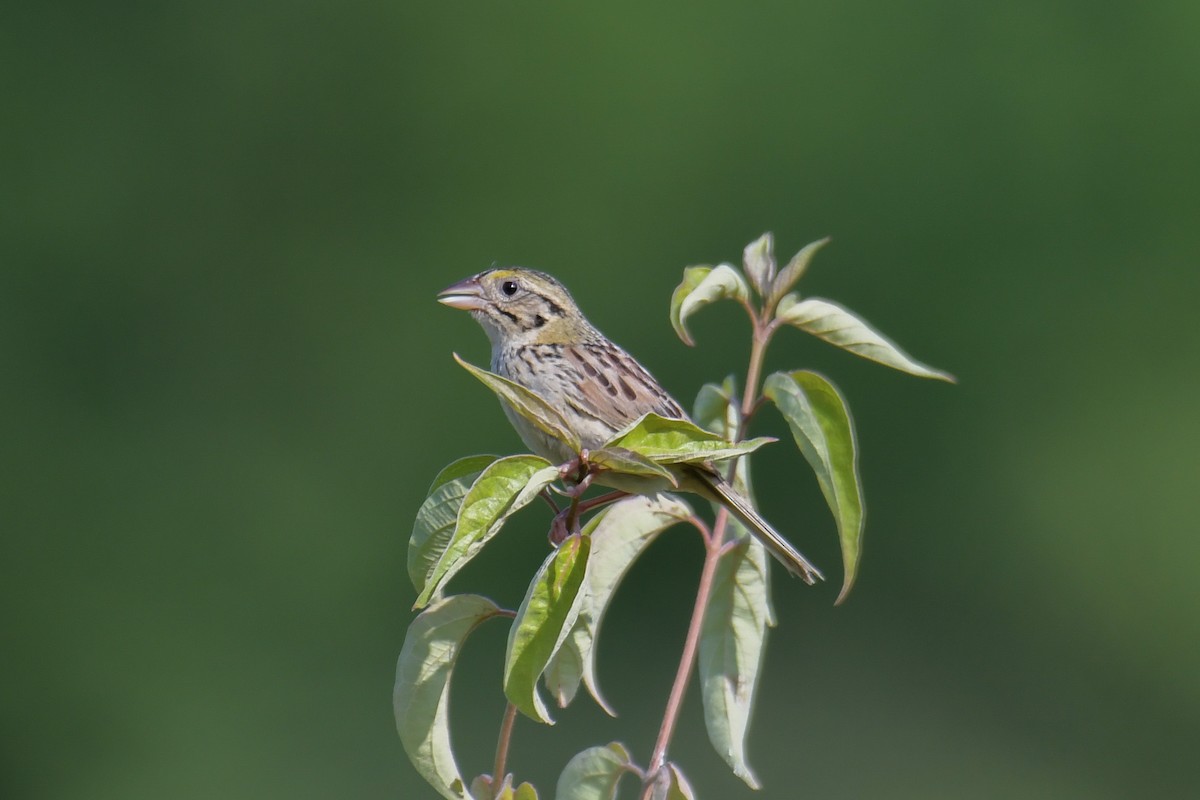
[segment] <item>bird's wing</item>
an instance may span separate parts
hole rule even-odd
[[[614,433],[645,414],[653,412],[665,417],[687,419],[687,413],[635,359],[615,345],[605,343],[577,345],[564,348],[564,355],[567,365],[571,368],[573,381],[577,390],[566,394],[565,400],[575,412],[608,425]]]

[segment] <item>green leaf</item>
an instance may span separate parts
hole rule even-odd
[[[729,376],[719,385],[711,383],[704,384],[699,391],[693,406],[692,418],[699,426],[727,440],[735,439],[740,427],[740,412],[736,395],[736,386],[733,376]]]
[[[774,624],[769,595],[769,558],[764,547],[755,539],[745,536],[722,556],[717,568],[701,630],[698,664],[706,727],[713,746],[737,776],[754,789],[759,788],[758,780],[747,763],[745,750],[754,698],[765,647],[767,629]]]
[[[815,253],[829,243],[830,239],[827,237],[808,244],[798,252],[778,275],[771,290],[767,305],[768,311],[778,303],[783,296],[789,292],[806,271]]]
[[[454,359],[469,372],[494,392],[506,407],[532,424],[540,431],[550,437],[565,444],[574,452],[578,453],[581,448],[580,441],[562,414],[539,395],[524,387],[508,379],[475,366],[454,354]]]
[[[457,461],[446,467],[435,479],[428,496],[418,511],[408,545],[407,571],[418,594],[424,589],[431,573],[448,546],[456,525],[459,511],[464,497],[481,472],[498,458],[494,456],[471,456]]]
[[[683,303],[712,270],[710,266],[694,266],[685,268],[683,278],[672,294],[670,309],[670,319],[672,326],[681,340],[689,346],[694,346],[694,342],[686,327],[684,319],[681,315]]]
[[[568,537],[546,560],[531,583],[510,630],[504,672],[504,691],[510,702],[529,717],[544,723],[553,724],[537,689],[537,682],[574,624],[578,614],[581,587],[585,576],[591,543],[590,536],[576,534]]]
[[[896,345],[850,311],[835,303],[818,298],[799,300],[790,295],[781,300],[776,317],[781,321],[794,326],[856,355],[916,376],[941,380],[953,383],[956,379],[948,373],[932,368],[913,359]]]
[[[771,290],[776,273],[776,264],[774,256],[774,246],[772,233],[767,232],[745,247],[743,255],[743,262],[744,272],[760,296],[766,297]]]
[[[515,788],[511,784],[512,776],[508,774],[498,790],[492,788],[492,776],[484,774],[477,777],[471,784],[471,797],[475,800],[537,800],[538,796],[534,787],[526,781]]]
[[[444,584],[474,557],[487,541],[497,533],[509,516],[532,501],[543,488],[558,478],[558,471],[544,459],[531,455],[519,455],[499,459],[487,467],[474,482],[462,500],[453,534],[437,562],[430,571],[414,607],[423,607]],[[441,488],[447,489],[453,482]]]
[[[556,787],[555,800],[615,800],[619,781],[623,775],[636,770],[625,747],[616,741],[606,746],[589,748],[575,755],[567,764],[560,776]]]
[[[657,478],[664,480],[673,487],[678,487],[678,481],[667,468],[634,451],[620,447],[606,447],[588,453],[587,461],[589,465],[605,470],[625,474]]]
[[[488,800],[493,797],[492,782],[492,777],[487,774],[482,774],[473,779],[470,785],[470,797],[474,800]]]
[[[817,373],[802,370],[790,373],[781,372],[771,375],[764,384],[764,395],[778,407],[790,427],[798,447],[815,472],[822,491],[837,521],[845,574],[843,586],[836,602],[841,603],[845,599],[854,583],[860,559],[864,520],[864,510],[860,478],[858,473],[856,439],[852,418],[844,399],[829,381]]]
[[[695,402],[693,418],[705,428],[725,437],[736,436],[742,424],[738,399],[734,380],[731,375],[719,386],[710,383],[702,386]],[[736,466],[731,481],[735,489],[754,504],[754,496],[750,474],[750,458],[743,457],[736,460]],[[727,527],[727,542],[750,535],[748,529],[734,517],[730,515]],[[774,624],[774,609],[768,608],[771,624]],[[769,580],[769,570],[763,577]],[[719,504],[714,503],[714,509],[720,508]],[[765,593],[769,597],[769,588]]]
[[[692,510],[687,504],[671,495],[662,494],[653,496],[635,496],[619,501],[592,518],[582,532],[591,538],[592,547],[575,624],[548,666],[545,676],[547,688],[564,709],[574,698],[581,680],[599,705],[610,715],[616,715],[600,693],[595,675],[596,643],[603,618],[617,587],[631,565],[661,532],[691,516]]]
[[[725,459],[747,454],[770,442],[776,440],[768,436],[739,442],[730,442],[718,435],[700,428],[689,420],[666,418],[649,412],[615,435],[604,447],[624,447],[661,464],[691,463]]]
[[[427,492],[428,497],[444,484],[470,474],[477,474],[481,472],[500,457],[492,455],[474,455],[461,458],[444,467],[435,478]]]
[[[651,795],[651,800],[695,800],[694,791],[678,766],[673,763],[668,763],[659,773],[655,780]]]
[[[722,299],[728,298],[744,303],[749,302],[750,288],[745,278],[730,265],[722,264],[710,270],[706,267],[689,268],[685,273],[684,282],[676,289],[672,299],[672,322],[682,340],[689,345],[695,344],[686,327],[686,320],[694,313],[705,306]],[[709,270],[702,274],[690,270]],[[696,277],[701,277],[698,282],[692,283]]]
[[[474,595],[457,595],[439,600],[414,619],[408,630],[397,664],[393,700],[396,723],[403,747],[419,774],[444,798],[463,800],[468,797],[451,748],[448,723],[449,682],[456,659],[467,636],[480,623],[503,612],[491,600]]]

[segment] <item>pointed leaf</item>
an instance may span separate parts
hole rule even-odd
[[[578,614],[580,591],[586,570],[591,543],[590,536],[576,534],[569,537],[548,557],[531,583],[510,630],[504,672],[504,691],[510,702],[529,717],[544,723],[553,724],[537,689],[537,682],[575,623]]]
[[[721,460],[749,453],[774,440],[771,436],[730,443],[718,435],[700,428],[689,420],[666,418],[649,412],[613,437],[605,446],[626,448],[662,464],[693,463],[714,460]]]
[[[569,636],[565,639],[546,671],[546,686],[561,707],[566,707],[574,697],[581,680],[599,705],[612,716],[616,714],[603,698],[595,678],[596,643],[604,615],[620,581],[635,560],[661,532],[691,516],[692,510],[686,503],[671,495],[662,494],[651,496],[636,496],[621,500],[590,520],[582,532],[591,537],[592,547],[577,618]]]
[[[505,406],[534,425],[539,431],[566,444],[574,453],[582,449],[579,440],[562,414],[539,395],[524,387],[508,379],[472,365],[454,354],[455,360],[469,372],[494,392]]]
[[[655,778],[650,796],[651,800],[695,800],[694,791],[678,766],[673,763],[667,763]]]
[[[474,800],[488,800],[493,797],[492,782],[492,777],[487,774],[481,774],[474,779],[470,785],[470,797]]]
[[[439,600],[414,619],[409,628],[398,660],[393,698],[396,723],[403,747],[420,775],[444,798],[464,800],[468,797],[451,748],[448,725],[449,682],[457,656],[467,635],[482,622],[503,612],[487,598],[471,595],[457,595]]]
[[[913,359],[896,345],[850,311],[831,301],[815,298],[796,301],[789,296],[782,299],[776,315],[778,319],[859,356],[916,376],[941,380],[953,383],[956,379],[948,373],[932,368]]]
[[[694,342],[686,327],[684,319],[681,315],[683,303],[712,270],[710,266],[694,266],[685,268],[683,279],[673,292],[670,307],[670,319],[672,326],[681,340],[689,346],[694,346]]]
[[[678,487],[678,481],[667,468],[634,451],[621,447],[606,447],[588,453],[588,465],[604,470],[626,474],[663,479],[673,487]]]
[[[435,478],[427,492],[428,497],[444,484],[470,474],[477,474],[481,472],[494,461],[498,460],[499,456],[482,454],[460,458],[443,468]]]
[[[736,388],[733,376],[729,376],[719,385],[711,383],[705,384],[700,389],[694,402],[692,418],[701,427],[727,440],[735,439],[740,428],[740,412],[735,394]]]
[[[443,476],[439,475],[429,495],[418,510],[408,544],[407,568],[409,576],[417,592],[423,592],[430,575],[447,548],[454,532],[463,499],[485,466],[476,471],[457,474],[447,480],[441,480]]]
[[[743,255],[743,266],[746,275],[760,296],[766,297],[771,290],[776,273],[776,264],[774,256],[774,245],[772,233],[767,232],[745,247]]]
[[[498,532],[508,517],[532,501],[543,488],[558,478],[558,470],[539,456],[519,455],[499,459],[487,467],[474,482],[462,501],[453,535],[428,577],[414,607],[423,607],[444,584],[474,557],[488,540]]]
[[[534,786],[527,782],[522,782],[515,790],[513,800],[538,800],[538,795]]]
[[[788,423],[798,447],[815,472],[822,491],[834,515],[839,531],[845,574],[843,586],[836,602],[843,602],[853,585],[860,560],[864,520],[864,510],[860,478],[858,473],[856,439],[852,418],[844,399],[829,381],[817,373],[802,370],[791,373],[779,372],[770,376],[764,384],[764,393],[779,409]]]
[[[625,774],[635,770],[625,747],[616,741],[604,747],[592,747],[579,753],[568,762],[558,780],[555,793],[555,800],[616,800],[619,780]]]
[[[691,346],[694,342],[686,327],[687,318],[703,307],[724,298],[730,298],[746,304],[749,300],[750,288],[745,278],[729,264],[722,264],[715,268],[697,267],[685,269],[685,278],[673,295],[671,316],[673,325],[683,341]],[[698,270],[708,270],[703,273]]]
[[[829,243],[831,239],[827,237],[808,244],[797,253],[775,279],[767,306],[768,310],[790,291],[806,271],[815,253]]]
[[[746,742],[768,628],[774,624],[768,589],[769,559],[765,549],[757,540],[747,536],[723,555],[718,565],[702,626],[698,663],[706,726],[713,746],[737,776],[754,789],[760,788],[758,781],[746,759]]]
[[[719,386],[709,384],[703,385],[695,401],[694,418],[707,429],[727,437],[736,434],[742,424],[734,380],[731,375]],[[744,457],[737,459],[731,482],[736,490],[756,506],[750,473],[750,458]],[[749,530],[734,517],[730,515],[727,525],[727,542],[751,536]],[[768,624],[774,627],[775,621],[774,609],[771,603],[769,584],[770,572],[764,568],[763,577],[766,584],[763,593],[767,600],[767,609]],[[751,547],[759,547],[763,551],[753,556],[764,564],[769,563],[765,549],[756,541]],[[714,503],[714,510],[719,509],[721,505]],[[727,470],[723,470],[728,478]]]

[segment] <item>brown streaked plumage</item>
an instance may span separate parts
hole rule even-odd
[[[437,297],[443,304],[468,311],[482,325],[492,344],[491,370],[532,390],[562,412],[585,448],[596,449],[631,422],[651,411],[665,417],[688,419],[686,412],[635,359],[587,322],[564,285],[548,274],[528,269],[512,267],[488,270],[445,289]],[[681,490],[697,493],[728,508],[789,571],[812,583],[823,576],[758,514],[749,500],[737,492],[711,464],[675,466]],[[504,404],[506,415],[529,449],[555,463],[565,463],[577,455],[563,443],[546,435]],[[671,489],[667,482],[606,473],[598,480],[626,492],[646,493]]]

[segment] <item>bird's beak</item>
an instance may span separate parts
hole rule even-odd
[[[482,295],[482,288],[478,280],[473,277],[455,284],[441,291],[437,296],[438,302],[453,308],[471,311],[478,310],[484,307],[484,301]]]

